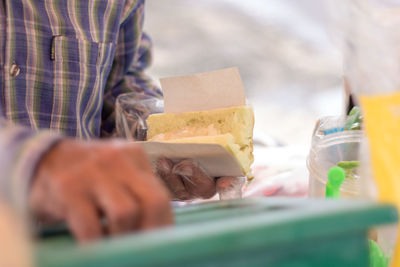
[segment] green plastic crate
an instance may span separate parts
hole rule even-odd
[[[44,267],[80,266],[85,267],[122,266],[237,266],[302,267],[308,266],[329,267],[343,267],[368,266],[368,229],[378,225],[393,223],[397,221],[397,213],[395,207],[366,202],[350,201],[294,199],[251,199],[203,204],[175,209],[177,225],[173,227],[111,239],[106,239],[83,246],[78,246],[68,234],[63,234],[56,229],[46,233],[46,237],[37,242],[37,266]]]

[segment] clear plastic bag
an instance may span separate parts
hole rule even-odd
[[[341,1],[331,0],[329,5],[332,17],[332,34],[333,38],[342,50],[344,74],[348,83],[352,93],[356,95],[364,94],[385,93],[398,91],[400,87],[400,52],[399,48],[400,36],[399,28],[400,24],[400,0],[351,0]]]
[[[133,141],[145,141],[147,134],[147,129],[146,120],[149,115],[157,113],[162,113],[164,108],[163,100],[150,96],[142,95],[138,95],[135,93],[127,93],[119,95],[116,101],[116,126],[117,136],[123,138]]]

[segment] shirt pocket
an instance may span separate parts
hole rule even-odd
[[[51,55],[51,59],[60,62],[73,62],[90,65],[102,66],[108,63],[110,64],[112,63],[111,56],[114,51],[114,43],[105,43],[93,42],[74,38],[65,36],[54,36],[52,43]]]
[[[93,136],[97,133],[100,123],[104,89],[113,62],[113,58],[115,51],[115,43],[98,43],[66,36],[53,36],[51,51],[51,58],[54,63],[53,96],[53,110],[55,127],[61,126],[67,129],[72,129],[78,136]]]

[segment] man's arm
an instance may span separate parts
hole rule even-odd
[[[48,131],[37,131],[24,127],[11,124],[0,118],[0,199],[4,200],[18,212],[25,221],[38,220],[45,223],[52,222],[65,221],[79,241],[85,241],[99,237],[106,233],[114,235],[129,231],[163,226],[172,222],[172,215],[169,203],[169,196],[167,191],[159,180],[153,173],[146,155],[138,145],[113,141],[104,142],[96,141],[89,141],[85,142],[67,138],[53,134]],[[107,218],[108,224],[105,230],[102,226],[99,211]]]
[[[113,65],[107,83],[104,95],[104,99],[102,115],[102,136],[108,136],[115,130],[115,102],[118,95],[131,92],[136,93],[141,96],[145,95],[149,97],[161,98],[163,93],[154,85],[149,77],[145,73],[145,69],[150,65],[151,59],[151,39],[142,31],[143,23],[143,3],[139,3],[129,11],[121,25]]]
[[[48,131],[44,131],[38,132],[26,127],[13,125],[0,116],[0,197],[19,212],[20,214],[25,216],[27,213],[29,188],[36,169],[37,164],[45,153],[55,144],[60,140],[60,136],[53,134]]]

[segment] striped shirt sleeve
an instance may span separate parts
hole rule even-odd
[[[157,98],[161,98],[162,94],[160,89],[154,85],[149,76],[145,75],[145,71],[151,62],[151,40],[143,31],[144,2],[136,6],[122,23],[120,29],[113,66],[109,76],[105,90],[102,115],[102,136],[109,136],[115,131],[115,101],[119,94],[135,92],[139,97],[144,95]]]
[[[41,158],[61,137],[47,131],[36,131],[26,127],[13,125],[0,118],[0,195],[1,198],[16,209],[23,216],[27,215],[27,206],[29,194],[29,190],[37,165]]]

